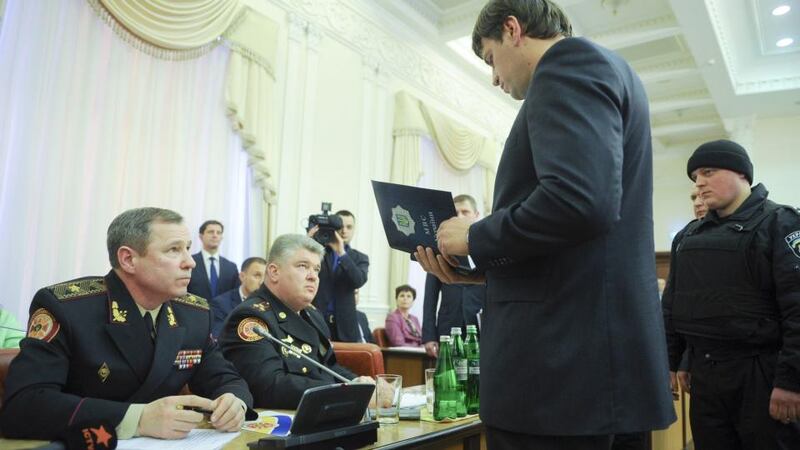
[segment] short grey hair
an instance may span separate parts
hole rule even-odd
[[[285,234],[277,237],[271,248],[267,259],[268,263],[282,264],[286,262],[288,258],[298,250],[303,249],[318,255],[320,259],[324,258],[325,250],[323,246],[313,239],[303,234]]]
[[[141,255],[145,255],[150,241],[152,223],[183,223],[183,217],[176,212],[166,209],[151,207],[144,207],[125,211],[114,218],[107,230],[107,246],[110,264],[114,268],[121,267],[116,254],[121,246],[128,246]]]

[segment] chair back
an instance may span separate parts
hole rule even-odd
[[[338,363],[360,376],[369,376],[374,377],[375,375],[385,373],[382,351],[377,345],[369,343],[332,342],[334,350]]]
[[[389,347],[389,342],[384,327],[376,327],[372,333],[376,343],[379,347],[384,348]]]

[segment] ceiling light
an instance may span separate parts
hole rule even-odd
[[[776,44],[777,47],[786,47],[792,44],[795,41],[791,38],[784,38],[777,41]]]
[[[792,8],[788,5],[782,5],[778,6],[772,10],[772,15],[776,16],[780,16],[785,14],[789,12]]]

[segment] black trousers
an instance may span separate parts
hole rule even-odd
[[[486,431],[487,450],[521,450],[525,449],[538,450],[610,450],[613,436],[612,435],[581,436],[552,436],[532,435],[513,432],[487,426]]]
[[[651,450],[651,432],[641,432],[639,433],[634,433],[618,434],[614,435],[611,450]]]
[[[777,358],[777,353],[761,354],[739,358],[716,360],[714,353],[695,349],[692,356],[691,366],[692,384],[691,389],[690,420],[695,450],[749,450],[800,449],[800,429],[797,423],[784,424],[771,418],[769,414],[769,403]]]

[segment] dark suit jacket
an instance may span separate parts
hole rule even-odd
[[[477,314],[484,306],[486,291],[486,285],[455,284],[451,285],[441,283],[439,279],[432,275],[427,275],[426,280],[423,307],[422,342],[439,342],[439,337],[443,335],[451,335],[451,327],[462,327],[462,335],[466,336],[466,325],[472,324],[477,325]],[[437,306],[440,290],[441,292],[441,303],[437,314]]]
[[[296,409],[303,393],[308,388],[332,384],[340,381],[269,340],[255,334],[252,329],[255,324],[264,327],[275,337],[294,347],[300,352],[316,360],[349,380],[357,376],[338,364],[330,341],[328,328],[319,312],[311,306],[297,314],[287,307],[263,286],[234,310],[224,324],[219,342],[225,357],[233,363],[249,385],[256,405],[265,408]]]
[[[345,255],[339,259],[338,267],[333,272],[333,261],[332,250],[327,246],[320,274],[319,273],[320,282],[318,291],[313,303],[320,312],[325,316],[329,302],[335,301],[334,317],[336,324],[336,333],[333,337],[334,340],[346,342],[359,342],[360,337],[358,329],[354,291],[366,284],[369,265],[369,259],[367,255],[347,246]]]
[[[143,318],[123,282],[112,271],[103,278],[91,277],[78,279],[38,290],[29,309],[39,331],[28,332],[39,337],[22,339],[20,352],[10,365],[0,419],[0,427],[5,437],[45,439],[59,438],[70,425],[106,420],[113,426],[118,426],[131,403],[147,403],[166,396],[177,395],[186,383],[194,394],[212,399],[229,391],[252,407],[252,398],[244,381],[209,338],[210,318],[207,302],[191,294],[163,303],[157,319],[157,337],[154,349]],[[199,360],[187,365],[187,351],[199,356]]]
[[[369,327],[368,319],[365,313],[357,310],[357,316],[358,324],[364,336],[364,338],[367,343],[371,343],[376,344],[375,340]]]
[[[479,268],[486,269],[487,295],[481,333],[481,417],[487,425],[526,434],[569,435],[612,434],[666,428],[675,418],[669,385],[663,321],[660,312],[654,262],[652,202],[652,153],[647,96],[639,78],[621,57],[582,38],[567,38],[556,43],[541,57],[522,106],[506,142],[497,171],[492,214],[470,226],[469,253]],[[517,405],[536,405],[520,409]]]
[[[210,282],[207,274],[202,251],[192,255],[196,265],[192,271],[190,283],[187,288],[188,292],[208,300],[213,298],[211,291]],[[219,256],[217,295],[240,286],[239,271],[236,264],[221,256]]]
[[[242,303],[243,300],[240,294],[240,288],[236,287],[221,294],[216,297],[210,302],[212,321],[211,333],[214,338],[218,338],[225,319],[235,307]]]

